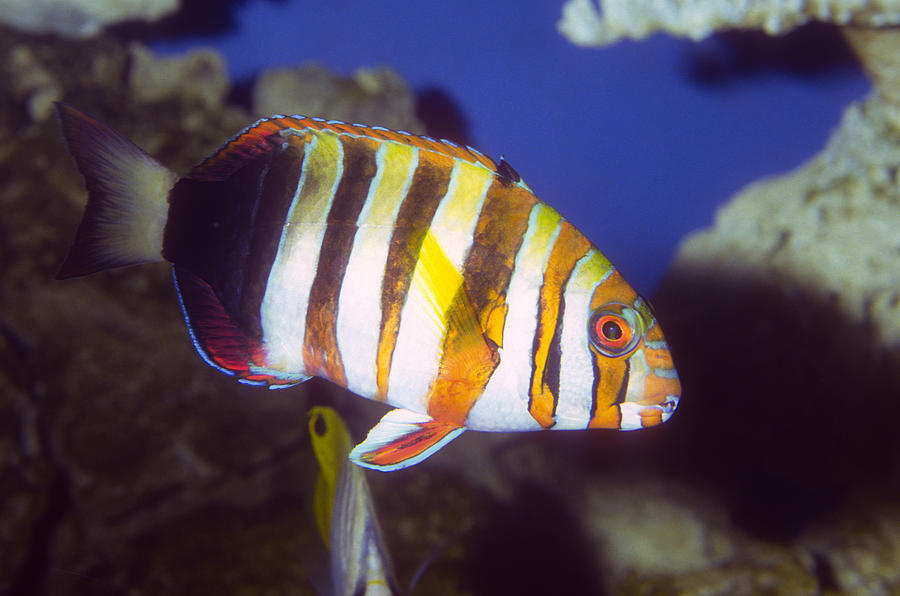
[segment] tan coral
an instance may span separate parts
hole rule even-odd
[[[266,117],[277,113],[291,115],[323,116],[332,119],[381,125],[389,128],[406,130],[416,133],[424,133],[424,127],[415,117],[415,96],[408,84],[394,71],[385,67],[374,69],[359,69],[350,77],[340,76],[315,63],[307,63],[296,67],[272,67],[261,73],[253,91],[253,110],[258,117]]]
[[[900,80],[897,57],[900,53],[900,32],[888,31],[848,31],[848,36],[876,84],[874,92],[864,100],[850,104],[826,148],[808,163],[790,174],[753,184],[718,211],[714,228],[688,236],[681,247],[674,267],[715,268],[730,276],[741,271],[784,275],[800,286],[832,301],[853,320],[873,328],[883,346],[900,352],[900,203]]]

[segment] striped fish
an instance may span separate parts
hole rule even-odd
[[[680,386],[666,342],[650,307],[584,235],[536,196],[511,166],[463,145],[385,128],[297,116],[264,118],[236,135],[181,179],[115,131],[69,106],[57,104],[61,128],[90,194],[85,214],[58,278],[84,275],[109,268],[163,260],[172,263],[179,299],[195,348],[207,363],[243,383],[276,388],[292,386],[316,375],[360,395],[394,406],[350,454],[356,464],[386,471],[417,464],[467,429],[487,431],[605,428],[629,430],[657,425],[670,417],[678,406]]]

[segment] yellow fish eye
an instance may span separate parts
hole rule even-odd
[[[590,317],[588,327],[588,336],[592,347],[600,353],[609,357],[622,357],[633,352],[643,338],[645,330],[642,318],[638,312],[632,308],[619,303],[609,303],[596,309]]]

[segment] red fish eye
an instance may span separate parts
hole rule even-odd
[[[609,319],[598,323],[600,329],[600,333],[607,341],[614,342],[619,340],[624,336],[624,332],[621,327],[618,321]]]
[[[621,356],[631,352],[636,347],[640,340],[641,333],[625,314],[627,308],[622,305],[612,304],[597,311],[592,315],[589,326],[589,336],[592,346],[602,354],[612,357]]]

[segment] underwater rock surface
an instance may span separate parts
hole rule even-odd
[[[714,228],[688,236],[681,246],[672,269],[716,270],[729,277],[767,277],[808,291],[827,301],[856,324],[871,331],[869,340],[900,357],[900,148],[900,60],[900,35],[893,31],[875,33],[851,32],[851,38],[864,53],[863,43],[878,43],[878,50],[892,62],[884,65],[865,60],[870,70],[877,70],[876,89],[867,99],[849,105],[824,151],[791,174],[750,185],[717,213]]]
[[[272,67],[260,74],[253,88],[253,113],[258,117],[266,117],[273,114],[318,116],[350,122],[375,123],[389,128],[424,134],[424,127],[415,116],[415,97],[411,89],[397,73],[384,67],[374,69],[360,68],[349,77],[340,76],[315,63],[307,63],[295,68],[283,67]]]
[[[0,0],[0,22],[32,33],[53,33],[73,38],[89,37],[97,34],[103,27],[117,22],[142,20],[153,21],[161,18],[177,10],[180,5],[180,0]]]

